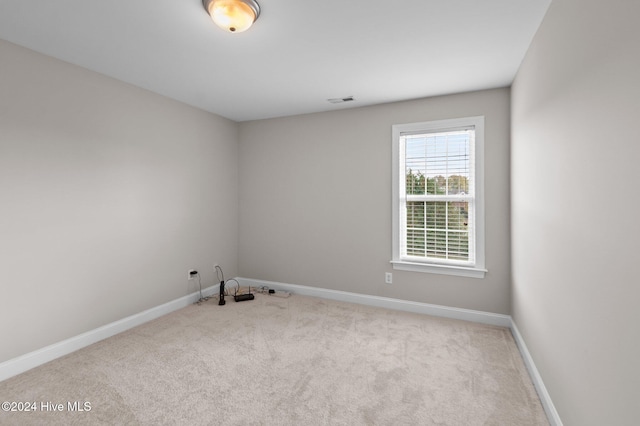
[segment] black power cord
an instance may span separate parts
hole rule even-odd
[[[194,303],[198,304],[198,305],[205,301],[209,300],[210,298],[209,296],[205,297],[203,297],[202,292],[202,287],[200,274],[196,271],[191,271],[190,273],[190,277],[197,276],[199,287],[199,291],[200,297],[197,302]]]
[[[219,265],[215,265],[214,269],[215,268],[218,280],[220,281],[220,285],[219,300],[218,305],[225,305],[225,299],[224,299],[227,294],[228,282],[236,282],[236,288],[233,297],[236,302],[250,300],[252,300],[256,297],[251,292],[251,287],[249,287],[249,292],[242,294],[238,294],[238,290],[240,289],[240,283],[235,279],[230,279],[227,281],[225,281],[224,276],[222,269]]]

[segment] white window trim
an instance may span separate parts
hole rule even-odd
[[[418,272],[422,272],[478,278],[484,278],[486,272],[485,265],[485,245],[484,182],[484,116],[462,118],[393,125],[392,130],[392,223],[392,235],[393,239],[392,254],[392,261],[393,269]],[[402,217],[400,211],[400,183],[405,181],[404,170],[400,170],[400,137],[402,133],[406,133],[426,131],[443,131],[472,126],[475,130],[475,231],[475,265],[464,265],[444,264],[426,261],[412,262],[406,259],[401,259],[400,248],[400,234]]]

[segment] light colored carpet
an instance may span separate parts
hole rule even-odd
[[[229,297],[226,306],[218,306],[216,299],[190,306],[0,383],[0,401],[36,402],[37,412],[0,412],[0,425],[142,424],[249,425],[548,425],[544,412],[509,330],[502,328],[295,295],[285,299],[256,294],[256,300],[236,303]],[[68,412],[68,401],[90,402],[90,411]],[[48,402],[65,405],[62,412],[42,411],[41,404]]]

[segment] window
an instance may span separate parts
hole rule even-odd
[[[484,130],[484,117],[466,118],[397,125],[392,126],[393,140],[393,266],[396,269],[483,278],[485,273],[484,256],[483,148]]]

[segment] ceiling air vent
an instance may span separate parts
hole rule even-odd
[[[339,98],[334,98],[328,99],[328,102],[335,104],[353,101],[355,100],[353,96],[347,96],[349,97]]]

